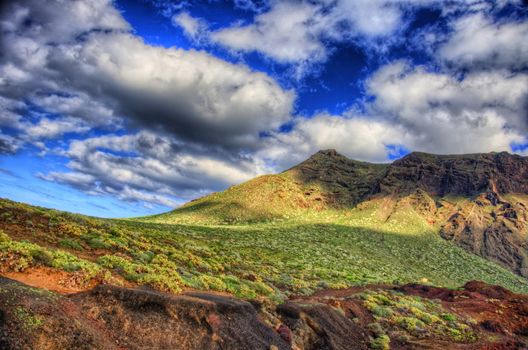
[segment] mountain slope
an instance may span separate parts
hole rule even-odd
[[[274,223],[212,227],[158,224],[92,218],[0,200],[0,274],[27,284],[0,277],[0,348],[4,349],[124,349],[184,347],[188,349],[351,349],[384,348],[399,349],[523,349],[528,345],[525,335],[528,328],[527,296],[513,294],[503,288],[469,281],[475,278],[528,294],[528,281],[487,260],[469,253],[435,234],[415,209],[417,203],[429,203],[422,191],[402,198],[380,197],[361,203],[355,211],[319,212],[317,216]],[[422,284],[401,285],[418,281]]]
[[[261,176],[244,183],[231,187],[223,192],[215,193],[190,202],[171,212],[146,218],[146,220],[163,223],[189,223],[212,224],[270,221],[268,220],[288,218],[306,214],[315,211],[346,208],[358,203],[367,196],[377,192],[377,185],[389,165],[383,164],[373,164],[351,160],[339,154],[334,150],[325,150],[317,153],[305,161],[294,167],[279,174]]]
[[[243,223],[315,216],[319,212],[354,213],[363,208],[370,208],[376,212],[376,220],[381,224],[391,218],[402,217],[400,225],[407,225],[406,215],[398,212],[411,210],[432,230],[469,251],[501,264],[521,276],[528,277],[528,158],[503,152],[499,153],[459,155],[435,155],[423,153],[412,153],[390,164],[374,164],[349,160],[332,149],[319,152],[300,164],[280,174],[263,176],[219,193],[204,197],[166,214],[148,218],[145,220],[163,223],[197,223],[204,224]]]

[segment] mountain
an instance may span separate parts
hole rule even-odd
[[[171,212],[151,217],[125,219],[102,219],[48,209],[0,199],[0,349],[57,349],[61,348],[106,349],[172,348],[253,349],[525,349],[528,345],[528,281],[526,277],[527,227],[526,158],[502,153],[450,156],[413,153],[390,164],[373,164],[351,160],[328,149],[277,175],[266,175],[191,202]]]
[[[169,213],[150,218],[154,222],[204,223],[208,224],[256,222],[302,216],[315,211],[356,211],[362,208],[374,208],[382,222],[408,206],[444,239],[452,241],[469,251],[501,264],[520,275],[528,278],[528,158],[503,152],[497,153],[458,155],[437,155],[415,152],[389,164],[375,164],[348,159],[334,150],[324,150],[318,152],[305,161],[280,174],[262,176],[245,183],[191,202]]]

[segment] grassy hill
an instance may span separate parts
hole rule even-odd
[[[424,230],[431,231],[472,253],[479,255],[502,265],[521,276],[528,277],[528,158],[506,153],[495,153],[460,155],[437,155],[421,153],[412,153],[390,164],[374,164],[350,160],[331,149],[318,152],[302,163],[280,174],[263,176],[191,202],[169,213],[141,219],[148,222],[202,225],[269,223],[287,222],[293,220],[304,221],[338,212],[342,215],[348,215],[359,207],[373,206],[379,214],[380,223],[398,216],[396,203],[407,203],[426,225]],[[403,218],[398,224],[406,227],[410,224]]]
[[[64,272],[61,283],[82,288],[101,281],[127,285],[147,285],[162,291],[178,292],[184,289],[217,290],[248,298],[263,297],[278,301],[292,294],[309,294],[316,290],[331,287],[338,288],[370,283],[393,284],[416,282],[456,288],[473,279],[503,286],[514,291],[528,293],[528,279],[520,277],[528,272],[528,254],[526,249],[528,196],[525,192],[526,158],[499,153],[465,156],[441,156],[413,154],[391,164],[372,164],[350,160],[331,150],[319,152],[304,162],[280,174],[263,176],[191,202],[169,213],[150,217],[122,220],[105,220],[44,209],[4,200],[0,204],[0,273],[24,273],[40,268]]]
[[[372,202],[350,211],[330,210],[307,214],[277,223],[267,223],[211,226],[151,223],[132,220],[104,220],[50,210],[2,200],[0,210],[0,250],[1,272],[18,271],[29,273],[35,268],[43,266],[68,273],[63,283],[87,286],[99,281],[128,285],[147,285],[162,291],[178,292],[183,289],[191,289],[225,291],[241,297],[254,298],[263,297],[278,301],[291,294],[308,294],[320,288],[350,286],[369,283],[398,283],[419,282],[456,288],[468,281],[476,279],[503,286],[517,292],[528,293],[528,280],[514,274],[499,265],[472,254],[441,238],[408,202],[386,203]],[[389,204],[397,207],[388,220],[383,212]]]
[[[190,202],[172,212],[141,219],[149,221],[163,223],[226,224],[274,221],[309,215],[325,210],[348,208],[358,203],[368,195],[374,192],[376,185],[386,171],[388,164],[373,164],[351,160],[339,154],[334,150],[325,150],[317,153],[305,161],[294,167],[277,175],[264,175],[230,188],[225,191],[209,195]]]

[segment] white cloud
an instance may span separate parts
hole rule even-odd
[[[387,145],[404,143],[407,138],[404,128],[395,124],[376,118],[359,116],[348,112],[341,116],[336,116],[321,114],[309,119],[299,119],[295,124],[292,131],[286,134],[275,134],[268,141],[267,146],[258,156],[277,163],[280,168],[286,168],[304,160],[310,155],[322,149],[334,148],[348,157],[359,160],[378,162],[383,162],[387,160]]]
[[[402,23],[402,12],[397,3],[404,3],[404,1],[370,0],[360,0],[350,1],[342,0],[337,2],[336,6],[331,14],[334,17],[333,22],[344,21],[350,24],[353,31],[356,31],[363,35],[372,37],[379,36],[385,36],[393,33],[401,27]],[[414,1],[418,5],[421,1]],[[413,4],[413,1],[408,2]]]
[[[389,40],[388,36],[403,29],[406,25],[403,15],[402,6],[421,6],[428,3],[434,3],[435,0],[361,0],[350,1],[346,0],[297,1],[273,1],[267,12],[257,13],[252,23],[248,24],[240,23],[235,23],[230,26],[211,32],[210,37],[212,41],[239,52],[259,52],[281,63],[292,63],[304,65],[324,62],[330,55],[333,44],[345,41],[367,42],[380,41],[374,45],[386,45]]]
[[[459,80],[445,74],[428,72],[423,68],[412,69],[403,61],[383,67],[375,74],[368,84],[369,92],[377,98],[371,107],[373,111],[387,116],[395,124],[404,126],[413,137],[413,142],[407,145],[409,149],[440,153],[462,153],[483,152],[504,150],[509,151],[511,142],[522,142],[528,130],[526,115],[526,102],[528,98],[528,76],[524,74],[513,74],[506,72],[478,72],[467,74],[464,78]]]
[[[366,105],[366,111],[363,115],[351,110],[337,116],[320,114],[309,119],[297,118],[290,133],[274,133],[266,141],[264,149],[256,153],[256,157],[283,169],[303,160],[318,149],[335,148],[350,158],[367,161],[384,162],[392,151],[390,146],[403,147],[410,150],[444,154],[455,154],[500,151],[511,151],[511,144],[525,144],[528,133],[528,121],[526,117],[526,108],[528,101],[528,75],[521,73],[514,74],[506,71],[477,72],[469,73],[462,79],[457,79],[447,74],[427,71],[424,67],[412,67],[406,62],[401,61],[385,66],[378,70],[367,83],[368,92],[375,99]]]
[[[173,16],[171,20],[172,20],[173,25],[181,27],[186,35],[191,39],[195,41],[200,39],[200,37],[206,34],[207,29],[207,25],[205,22],[193,17],[187,12],[183,11]]]
[[[62,154],[70,160],[68,164],[70,171],[41,174],[42,179],[64,183],[73,186],[90,194],[105,194],[114,195],[123,200],[140,202],[144,201],[162,205],[175,206],[175,198],[192,198],[208,192],[222,189],[229,185],[242,182],[267,171],[257,162],[251,159],[232,159],[199,152],[189,144],[182,144],[171,138],[145,131],[135,134],[119,136],[113,135],[95,137],[71,142],[69,148]]]
[[[482,13],[475,13],[456,20],[454,24],[454,33],[448,41],[440,48],[439,53],[440,58],[457,66],[465,66],[470,67],[479,66],[488,69],[492,67],[499,68],[520,68],[528,66],[528,21],[521,21],[498,23],[494,23],[491,18]]]
[[[324,23],[324,18],[321,14],[321,7],[310,3],[285,1],[279,1],[274,4],[270,11],[256,16],[254,22],[249,25],[236,25],[211,33],[211,39],[234,50],[247,52],[258,51],[283,63],[311,60],[318,61],[326,59],[326,48],[320,40]]]
[[[95,35],[81,47],[63,53],[63,64],[76,66],[79,70],[76,75],[81,77],[78,89],[85,89],[101,98],[111,99],[121,114],[150,127],[158,125],[175,134],[193,140],[206,140],[211,143],[237,145],[251,145],[258,137],[259,131],[278,127],[289,118],[295,96],[293,92],[283,90],[273,79],[262,73],[254,72],[245,66],[228,63],[201,51],[187,51],[174,48],[168,49],[146,45],[140,39],[127,34]],[[95,92],[91,87],[93,81],[100,83]]]
[[[21,118],[17,110],[25,108],[25,104],[19,101],[18,101],[0,96],[0,126],[4,126],[12,127],[18,124]]]
[[[39,120],[36,124],[24,124],[19,126],[24,128],[25,134],[31,139],[37,140],[54,138],[69,133],[84,133],[92,128],[81,120],[75,118],[63,117],[64,118],[51,119],[44,117]]]
[[[255,147],[260,131],[278,127],[290,117],[295,94],[282,88],[266,74],[253,71],[244,65],[228,63],[205,52],[152,46],[127,31],[129,26],[108,1],[91,0],[82,2],[76,1],[64,3],[53,1],[49,4],[32,0],[23,6],[14,5],[12,11],[21,13],[10,19],[10,11],[5,11],[1,19],[3,27],[10,28],[1,44],[3,52],[7,53],[0,62],[0,68],[7,72],[0,81],[0,95],[8,99],[30,99],[32,103],[50,111],[81,119],[93,126],[118,125],[116,116],[124,116],[141,127],[157,128],[189,140],[204,142],[230,148]],[[74,19],[84,17],[75,22],[55,14],[66,14]]]
[[[64,96],[55,94],[43,95],[34,96],[30,101],[51,113],[58,114],[72,118],[79,118],[93,126],[111,126],[116,127],[120,126],[122,120],[116,116],[113,109],[85,94],[81,94]]]

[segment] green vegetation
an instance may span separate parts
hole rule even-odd
[[[371,349],[382,350],[389,350],[390,348],[390,339],[387,335],[383,334],[375,338],[371,341],[370,346]]]
[[[378,337],[373,340],[371,347],[378,349],[385,349],[384,345],[388,346],[389,337],[383,338],[386,332],[405,332],[414,337],[441,337],[457,342],[472,342],[477,340],[476,335],[472,327],[472,320],[459,318],[445,310],[440,303],[415,296],[406,295],[393,291],[377,290],[379,291],[367,291],[361,294],[365,308],[371,311],[377,322],[369,325],[369,329]]]
[[[19,306],[14,309],[15,316],[20,322],[25,331],[30,331],[41,326],[44,321],[42,317],[34,314],[30,311],[22,306]]]
[[[320,288],[339,288],[370,283],[404,283],[426,281],[434,285],[456,288],[473,279],[503,286],[514,291],[528,293],[528,281],[491,262],[472,254],[440,238],[411,207],[403,207],[393,213],[389,220],[381,220],[377,203],[352,210],[308,211],[293,218],[276,222],[230,225],[199,225],[165,224],[135,220],[104,220],[39,208],[3,200],[0,204],[0,227],[5,231],[0,236],[0,260],[3,269],[21,271],[31,266],[42,265],[83,274],[84,278],[110,279],[110,275],[119,276],[133,283],[151,286],[163,291],[176,292],[188,288],[229,292],[244,298],[264,297],[279,301],[289,294],[309,294]],[[377,317],[388,318],[394,317],[393,310],[381,304],[372,310]],[[405,318],[399,320],[403,327],[412,328],[414,322],[426,322],[416,315],[416,321]]]
[[[0,231],[0,261],[3,269],[19,272],[33,266],[41,265],[55,268],[69,272],[79,271],[87,282],[89,280],[101,274],[102,270],[100,266],[89,261],[79,258],[76,256],[60,249],[48,249],[36,244],[24,240],[18,241],[11,239],[5,232]]]
[[[234,186],[223,192],[215,193],[188,203],[175,211],[140,219],[161,223],[195,223],[208,225],[246,223],[257,223],[287,219],[300,216],[306,213],[308,208],[316,205],[304,197],[302,187],[286,174],[278,175],[267,175],[261,176],[242,184]]]

